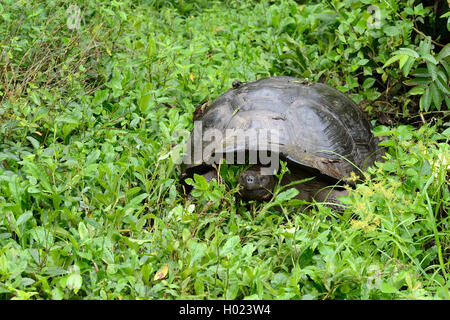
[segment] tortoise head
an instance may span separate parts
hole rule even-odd
[[[272,196],[272,192],[275,185],[275,177],[272,175],[265,175],[261,174],[261,169],[259,165],[255,165],[245,171],[239,176],[238,180],[239,184],[243,187],[240,192],[243,198],[247,200],[260,200],[258,201],[268,200]]]

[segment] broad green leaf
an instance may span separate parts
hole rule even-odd
[[[407,48],[400,48],[400,49],[394,52],[393,51],[393,55],[407,55],[413,58],[419,58],[419,54],[415,51],[413,49]]]
[[[86,167],[90,165],[95,163],[98,159],[100,157],[101,151],[98,149],[94,149],[94,150],[90,152],[86,159],[84,166]]]
[[[149,195],[147,193],[143,193],[143,194],[137,196],[132,199],[124,208],[124,210],[128,210],[126,209],[137,206],[140,206],[142,201],[148,197]]]
[[[382,282],[380,288],[380,290],[384,293],[395,293],[399,290],[395,288],[395,287],[390,284],[386,282]]]
[[[419,104],[420,110],[424,111],[428,111],[431,103],[431,95],[430,88],[426,88],[425,92],[420,99]]]
[[[394,55],[394,56],[387,60],[383,66],[382,68],[384,68],[401,59],[402,57],[402,55]]]
[[[79,123],[79,121],[75,115],[69,114],[65,114],[67,115],[61,115],[56,118],[55,121],[58,122],[66,123],[70,124],[74,124],[78,125]]]
[[[209,185],[204,176],[196,174],[194,174],[194,179],[196,183],[198,188],[201,190],[208,190]]]
[[[39,168],[33,163],[27,160],[25,160],[21,162],[34,178],[36,178],[46,190],[47,192],[52,193],[53,193],[53,191],[49,181],[49,177],[45,169]]]
[[[431,81],[431,79],[429,78],[414,78],[416,79],[406,80],[404,83],[409,86],[418,85],[423,86],[427,86]]]
[[[435,81],[437,78],[437,69],[436,65],[435,65],[431,63],[427,62],[427,68],[432,79],[433,80]]]
[[[39,149],[40,143],[39,145],[39,141],[38,141],[34,138],[30,136],[27,136],[26,139],[31,142],[31,145],[32,143],[34,149]]]
[[[145,113],[148,109],[151,104],[152,99],[152,95],[150,94],[145,94],[140,98],[139,103],[139,110],[143,113]]]
[[[439,62],[430,54],[424,54],[423,53],[422,58],[428,62],[432,63],[433,64],[435,65]]]
[[[438,76],[436,81],[435,82],[440,91],[447,95],[449,95],[450,93],[450,89],[448,85],[441,74],[442,73],[438,73]]]
[[[448,82],[448,77],[446,76],[449,74],[445,72],[447,71],[442,68],[440,66],[437,70],[437,77],[442,79],[443,82],[446,83]]]
[[[60,289],[62,288],[56,287],[51,290],[51,299],[54,300],[60,300],[64,299],[64,294],[63,290]]]
[[[80,222],[78,226],[78,232],[82,241],[83,241],[89,238],[89,235],[88,230],[86,226],[83,222]]]
[[[383,125],[378,125],[380,126],[375,127],[372,131],[375,136],[391,136],[394,131],[388,127]]]
[[[429,54],[429,53],[431,49],[431,37],[427,36],[424,40],[420,41],[419,47],[418,50],[419,54],[422,56]]]
[[[204,243],[199,243],[196,241],[192,239],[191,239],[187,241],[187,246],[191,254],[190,264],[188,265],[192,266],[197,262],[202,259],[206,252],[207,248],[206,244]]]
[[[108,97],[109,93],[109,89],[106,89],[102,90],[97,90],[93,99],[92,102],[93,105],[98,105],[104,102]]]
[[[32,102],[35,104],[39,106],[41,105],[41,101],[39,96],[38,95],[34,90],[29,96]]]
[[[405,64],[411,57],[409,55],[405,54],[401,54],[400,56],[399,63],[399,68],[402,69]]]
[[[425,92],[425,88],[421,86],[418,86],[413,88],[407,93],[410,95],[416,95],[420,94],[421,95]]]
[[[80,274],[78,273],[72,273],[67,279],[66,285],[68,289],[73,290],[75,294],[77,294],[82,285],[82,278]]]
[[[194,290],[197,295],[203,295],[204,293],[204,281],[198,278],[194,281]]]
[[[291,188],[277,195],[276,200],[279,203],[281,203],[291,199],[298,195],[299,191],[295,188]]]
[[[229,252],[233,252],[238,245],[239,247],[240,241],[240,237],[236,235],[228,239],[225,244],[221,250],[221,254],[227,255]]]
[[[443,136],[449,138],[450,138],[450,127],[446,129],[442,132],[442,134]]]
[[[401,125],[397,128],[398,136],[399,140],[402,141],[410,140],[412,137],[412,132],[414,128],[412,126],[408,125]]]
[[[20,187],[20,183],[19,178],[17,175],[12,175],[14,176],[9,177],[8,185],[12,196],[14,199],[16,203],[20,203],[22,196],[22,191]]]
[[[49,248],[53,245],[53,241],[54,239],[52,234],[52,230],[45,229],[44,227],[40,226],[39,226],[32,229],[31,233],[34,239],[37,243],[43,247],[48,248]]]
[[[157,46],[155,40],[153,36],[149,36],[147,42],[147,57],[148,59],[152,59],[157,53]]]
[[[368,59],[362,59],[357,62],[359,66],[363,66],[367,64],[369,61]]]
[[[233,300],[235,299],[237,295],[239,290],[239,286],[236,280],[231,282],[229,282],[228,287],[226,291],[225,298],[229,300]]]
[[[372,87],[375,82],[375,78],[368,78],[363,82],[362,86],[364,89],[368,89]]]
[[[148,263],[145,263],[141,268],[141,270],[142,278],[145,284],[148,284],[150,279],[150,275],[152,270],[152,264]]]
[[[400,32],[399,28],[394,26],[385,26],[383,29],[384,33],[389,36],[392,37],[397,36]]]
[[[52,277],[54,277],[67,274],[69,272],[65,269],[60,267],[46,267],[43,271],[43,273]]]
[[[409,57],[409,58],[403,67],[402,72],[403,70],[403,74],[406,78],[408,76],[411,69],[415,62],[415,59],[411,57]]]
[[[16,222],[17,226],[19,226],[25,223],[31,218],[33,217],[33,215],[31,211],[28,211],[21,215],[20,215]]]
[[[442,60],[448,56],[450,56],[450,43],[446,45],[441,49],[441,50],[438,55],[438,60]]]
[[[435,107],[439,110],[441,109],[441,103],[443,98],[435,83],[431,83],[430,86],[430,91],[432,98],[433,103]]]

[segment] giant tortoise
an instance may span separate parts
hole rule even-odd
[[[207,180],[217,176],[216,168],[221,157],[232,154],[227,160],[236,161],[236,154],[246,152],[245,163],[249,162],[249,151],[264,151],[276,161],[282,160],[287,162],[290,173],[283,176],[281,183],[286,184],[312,177],[309,181],[295,185],[299,191],[298,198],[302,200],[332,203],[339,203],[337,197],[348,193],[342,187],[326,188],[344,182],[352,184],[353,180],[349,179],[353,171],[358,176],[359,171],[371,165],[377,157],[377,140],[371,133],[371,125],[357,105],[343,93],[327,85],[291,77],[270,77],[244,84],[235,80],[232,88],[212,102],[198,107],[194,114],[197,124],[188,143],[188,150],[182,169],[185,177],[195,173],[204,175]],[[257,159],[253,166],[243,172],[238,180],[242,188],[240,193],[245,200],[265,200],[270,198],[277,180],[273,172],[261,171],[269,165]],[[262,137],[264,143],[260,144],[261,136],[256,137],[251,134],[266,132]],[[200,152],[191,152],[200,146]]]

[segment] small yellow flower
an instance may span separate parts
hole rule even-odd
[[[401,182],[397,180],[397,181],[392,182],[391,185],[394,189],[395,189],[401,186],[402,184]]]
[[[372,188],[375,193],[382,193],[382,190],[384,190],[384,187],[383,182],[377,182],[379,183],[374,183]]]
[[[361,229],[365,232],[371,232],[375,230],[380,224],[380,216],[371,214],[370,214],[363,219],[365,220],[352,220],[350,223],[353,228],[357,229]]]
[[[402,148],[407,149],[408,149],[408,148],[410,145],[410,141],[402,141],[399,143]]]
[[[377,174],[383,174],[383,165],[384,164],[380,163],[379,162],[378,167],[376,171]]]
[[[371,197],[374,193],[374,191],[370,188],[366,186],[359,188],[361,195],[366,198],[367,198]]]
[[[346,181],[351,182],[355,182],[360,178],[355,174],[356,173],[352,171],[350,175],[351,176],[347,178]]]
[[[365,213],[366,211],[366,207],[364,201],[358,201],[356,204],[356,211],[359,213]]]
[[[363,172],[363,175],[366,182],[370,181],[371,179],[370,174],[367,172]]]
[[[350,222],[353,228],[358,229],[363,229],[366,225],[366,223],[360,220],[353,220]]]

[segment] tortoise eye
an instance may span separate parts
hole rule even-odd
[[[246,182],[249,184],[255,183],[254,182],[254,177],[252,175],[248,175],[246,178]]]

